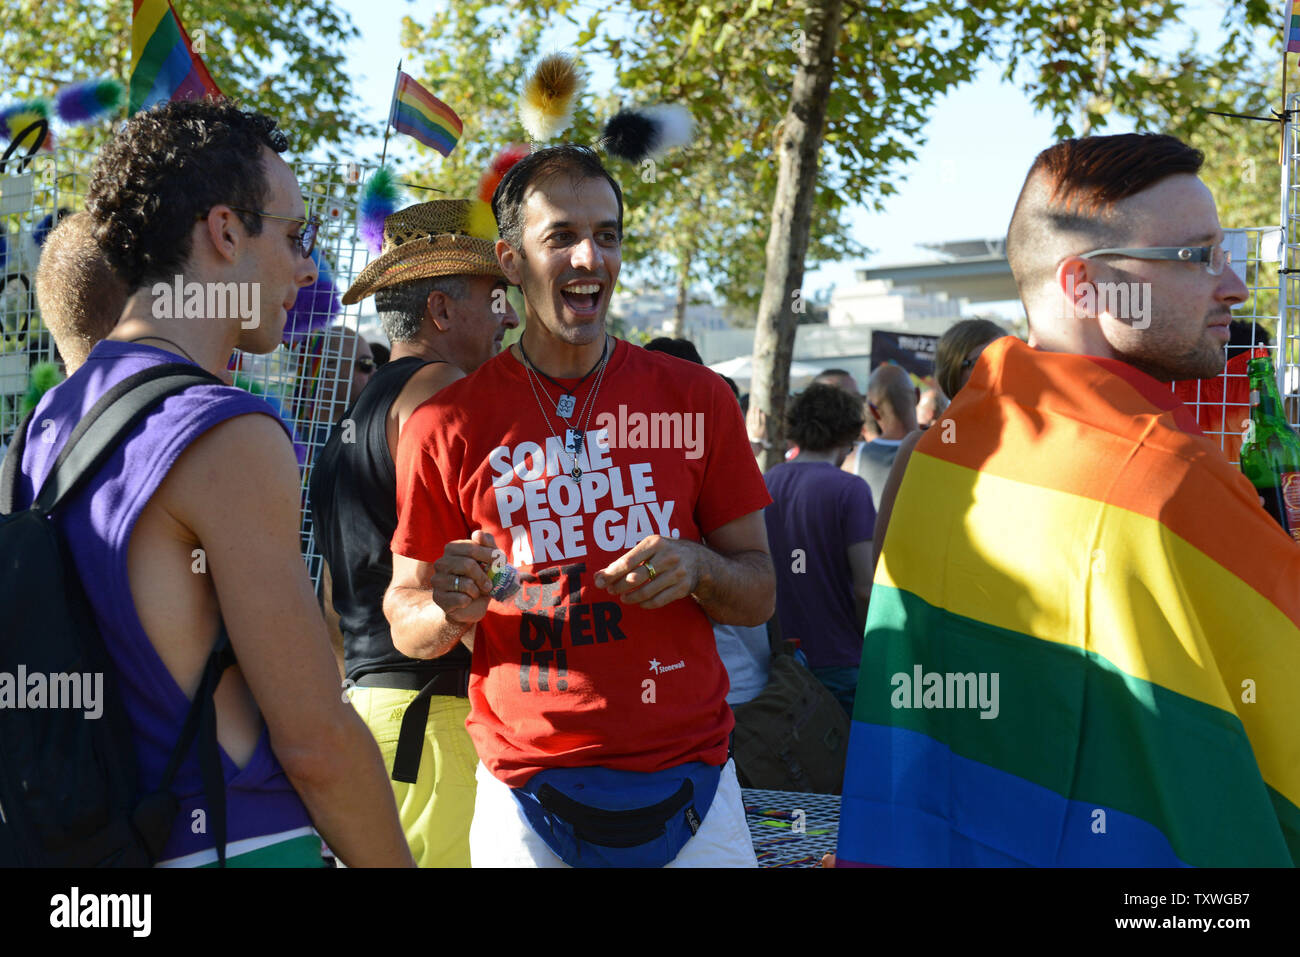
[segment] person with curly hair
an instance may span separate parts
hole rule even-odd
[[[213,695],[220,752],[215,769],[210,749],[197,748],[225,783],[226,844],[218,848],[213,828],[192,829],[192,822],[220,812],[208,805],[201,755],[187,753],[170,788],[180,804],[159,862],[170,866],[203,866],[226,857],[235,866],[321,866],[321,837],[347,865],[412,866],[378,749],[364,724],[342,697],[325,627],[301,558],[299,540],[299,478],[292,444],[284,425],[264,400],[218,381],[234,348],[266,354],[276,348],[299,288],[315,280],[316,268],[309,256],[314,237],[297,179],[281,156],[288,142],[272,120],[223,100],[172,102],[132,116],[100,154],[86,200],[95,239],[130,298],[115,329],[94,347],[81,369],[42,398],[29,427],[18,506],[30,504],[84,411],[129,375],[177,363],[212,375],[212,384],[194,385],[156,405],[57,516],[117,672],[138,755],[140,795],[158,791],[200,677],[225,632],[238,662],[223,672]],[[186,291],[180,315],[172,307],[176,288]],[[230,309],[234,300],[253,303],[249,311]]]
[[[777,577],[777,610],[783,638],[798,638],[811,670],[851,715],[856,690],[863,631],[871,585],[871,543],[876,518],[870,489],[862,478],[839,469],[863,427],[862,404],[836,385],[814,384],[794,399],[787,412],[787,430],[800,451],[796,457],[769,470],[764,477],[773,502],[764,513]]]

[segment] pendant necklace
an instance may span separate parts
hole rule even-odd
[[[561,391],[561,395],[556,404],[556,416],[567,420],[572,415],[576,405],[576,392],[598,367],[605,361],[606,351],[602,350],[602,355],[595,365],[585,374],[571,390],[536,368],[528,356],[520,339],[518,344],[526,365]]]
[[[583,382],[593,372],[597,372],[595,381],[578,416],[579,427],[575,429],[561,409],[565,398],[576,401],[573,395],[563,395],[556,408],[556,415],[565,422],[565,439],[562,450],[571,458],[570,474],[576,483],[581,479],[582,471],[578,464],[578,457],[582,451],[583,439],[595,408],[595,398],[599,391],[604,375],[608,353],[608,336],[605,343],[601,358],[583,379]],[[558,442],[559,438],[551,424],[538,390],[539,380],[534,376],[534,372],[564,390],[563,386],[533,367],[529,359],[525,364],[529,383],[548,429]],[[520,350],[524,358],[528,358],[520,342]],[[573,410],[573,402],[567,406],[570,415]]]
[[[197,361],[181,346],[173,341],[164,337],[147,335],[133,339],[123,341],[130,342],[137,342],[146,339],[152,339],[165,342],[179,350],[186,358],[198,365]]]

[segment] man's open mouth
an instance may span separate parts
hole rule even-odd
[[[561,296],[570,309],[579,313],[588,313],[595,310],[599,301],[602,288],[602,283],[591,281],[579,281],[567,285],[561,289]]]

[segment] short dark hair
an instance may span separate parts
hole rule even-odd
[[[703,360],[695,345],[687,339],[681,338],[658,337],[647,343],[644,348],[648,351],[656,351],[666,353],[693,363],[703,365]]]
[[[1022,297],[1048,279],[1045,270],[1052,266],[1045,252],[1053,249],[1053,238],[1062,234],[1073,235],[1092,246],[1123,246],[1127,235],[1126,225],[1113,214],[1117,203],[1148,189],[1173,174],[1197,174],[1204,163],[1204,153],[1167,134],[1134,133],[1066,139],[1040,152],[1031,166],[1013,212],[1006,241],[1006,253]]]
[[[597,153],[589,147],[566,144],[537,151],[525,157],[508,170],[495,190],[492,200],[492,207],[501,238],[516,249],[522,248],[523,217],[522,208],[528,189],[534,185],[561,173],[568,173],[574,183],[587,179],[603,178],[613,189],[618,205],[618,231],[621,240],[623,229],[623,195],[618,183],[604,167]]]
[[[259,113],[244,110],[228,99],[207,99],[170,102],[135,114],[100,152],[87,195],[87,207],[95,223],[94,237],[115,269],[132,292],[152,280],[171,278],[190,255],[194,220],[219,203],[251,209],[263,209],[269,189],[260,153],[264,146],[278,153],[287,150],[288,142],[273,120]],[[236,213],[251,236],[261,233],[261,216],[248,213]]]
[[[792,400],[786,415],[788,430],[793,441],[802,449],[814,452],[827,451],[856,441],[864,424],[863,406],[843,389],[825,384],[813,384]]]

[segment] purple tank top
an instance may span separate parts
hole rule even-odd
[[[179,455],[206,430],[234,416],[252,413],[276,415],[267,402],[238,388],[216,385],[194,386],[158,406],[109,458],[100,472],[78,495],[61,506],[57,521],[70,547],[106,646],[118,669],[119,687],[135,738],[141,794],[157,790],[191,702],[155,652],[135,609],[127,579],[127,547],[135,522]],[[144,344],[105,340],[96,345],[85,364],[71,377],[42,397],[29,427],[16,505],[28,507],[78,421],[107,390],[130,375],[157,364],[186,361],[170,353]],[[221,750],[227,788],[227,843],[297,831],[312,825],[305,808],[273,754],[265,726],[247,766],[241,769]],[[197,833],[198,822],[208,816],[192,814],[197,809],[206,809],[194,747],[174,780],[173,789],[181,808],[161,859],[169,860],[212,849],[211,821]]]

